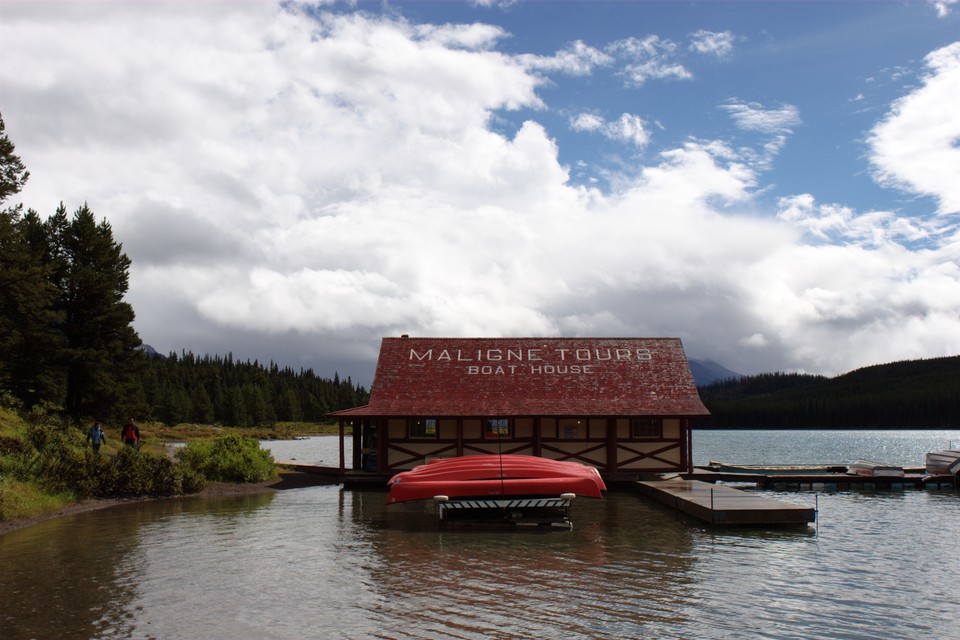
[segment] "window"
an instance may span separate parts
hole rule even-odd
[[[487,418],[484,422],[484,437],[496,439],[512,437],[512,426],[510,420],[506,418]]]
[[[631,420],[631,438],[638,439],[658,439],[662,437],[662,419],[658,418],[640,417],[633,417]]]
[[[418,418],[410,420],[409,427],[409,438],[437,438],[437,419],[431,418]]]

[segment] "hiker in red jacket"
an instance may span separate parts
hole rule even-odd
[[[131,416],[121,431],[121,438],[127,446],[136,447],[140,437],[140,432],[133,419]]]

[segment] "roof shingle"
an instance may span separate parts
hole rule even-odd
[[[338,416],[613,416],[617,415],[702,416],[709,414],[701,401],[679,338],[399,338],[383,338],[369,404],[332,414]]]

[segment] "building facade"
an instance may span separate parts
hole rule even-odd
[[[383,339],[368,405],[333,413],[341,428],[341,468],[387,474],[412,468],[432,458],[494,453],[526,454],[596,466],[607,479],[631,479],[642,474],[692,470],[691,433],[693,420],[709,414],[700,399],[680,340],[676,338],[421,338],[404,336]],[[354,435],[349,453],[344,446],[344,435],[350,426]]]

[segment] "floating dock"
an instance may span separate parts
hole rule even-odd
[[[750,483],[761,489],[842,489],[863,488],[886,489],[944,487],[956,487],[957,479],[952,476],[927,476],[920,468],[907,468],[902,476],[862,475],[845,473],[845,467],[826,466],[818,468],[784,470],[783,468],[772,467],[768,468],[757,466],[748,471],[725,469],[721,466],[696,467],[693,472],[684,474],[684,478],[711,483],[719,482],[740,483]]]
[[[816,518],[816,509],[750,494],[728,486],[716,485],[696,480],[674,478],[654,481],[638,481],[635,486],[639,492],[682,513],[711,524],[724,525],[796,525],[814,522]]]

